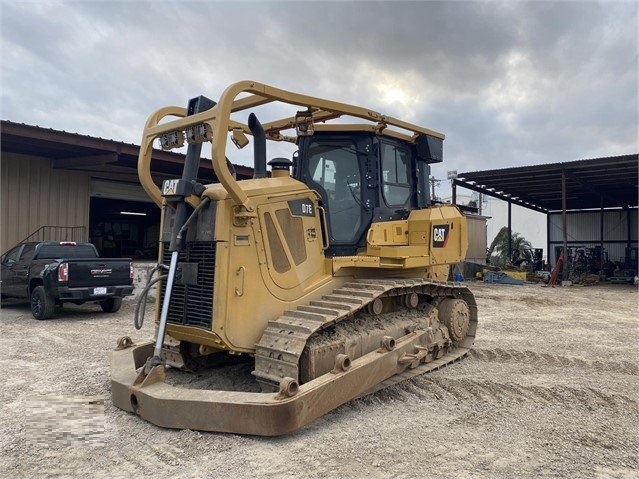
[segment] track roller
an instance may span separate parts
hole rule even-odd
[[[417,307],[419,303],[419,297],[417,293],[413,292],[408,292],[407,294],[403,296],[403,305],[410,309],[413,309]]]
[[[380,298],[376,298],[365,306],[368,313],[374,316],[376,316],[382,313],[383,309],[383,302]]]

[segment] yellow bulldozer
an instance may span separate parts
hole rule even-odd
[[[158,275],[145,287],[158,287],[155,340],[135,345],[127,335],[121,338],[112,356],[112,392],[114,405],[162,427],[272,436],[292,432],[347,401],[385,386],[444,366],[465,356],[473,344],[477,325],[477,309],[473,294],[461,283],[448,281],[449,266],[464,260],[468,239],[466,220],[456,206],[431,202],[429,184],[430,164],[443,161],[443,134],[364,108],[287,91],[251,81],[230,84],[216,102],[202,96],[190,100],[186,108],[171,106],[159,109],[148,118],[142,138],[137,170],[142,186],[162,211]],[[184,388],[167,382],[167,369],[179,367],[190,371],[213,367],[232,357],[249,358],[258,391]],[[156,140],[162,149],[187,148],[182,176],[156,185],[151,174],[152,151]],[[231,142],[243,149],[253,138],[254,178],[237,181],[226,151]],[[203,143],[212,143],[212,164],[219,183],[199,184],[197,177]],[[290,158],[275,158],[267,163],[266,141],[295,143],[297,150]],[[268,121],[256,117],[289,110]]]

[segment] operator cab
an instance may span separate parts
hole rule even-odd
[[[421,134],[424,139],[415,143],[387,136],[362,132],[349,133],[317,132],[311,136],[299,137],[299,154],[295,166],[294,177],[319,193],[321,197],[320,205],[326,210],[330,245],[326,252],[327,256],[347,256],[357,254],[358,250],[366,246],[366,235],[372,222],[399,220],[406,219],[412,210],[427,207],[431,202],[428,185],[430,170],[429,163],[441,161],[441,140]]]

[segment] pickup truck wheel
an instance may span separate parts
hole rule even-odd
[[[122,298],[111,298],[100,301],[100,305],[103,311],[112,313],[117,312],[120,308],[122,304]]]
[[[51,296],[47,295],[43,286],[38,286],[32,291],[31,298],[31,311],[35,319],[44,320],[53,316],[55,308],[55,301]]]

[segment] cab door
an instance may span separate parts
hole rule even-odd
[[[0,291],[3,296],[14,296],[18,293],[17,282],[17,276],[16,272],[19,267],[18,263],[18,259],[23,246],[24,245],[18,245],[6,253],[2,258],[0,262]]]
[[[344,137],[318,136],[311,139],[305,144],[304,153],[301,158],[300,179],[320,194],[327,215],[329,244],[327,255],[354,255],[360,247],[372,220],[374,205],[374,189],[371,191],[371,175],[366,164],[370,154],[361,143],[370,144],[370,138],[359,139]]]
[[[15,264],[13,270],[14,270],[15,294],[22,297],[28,296],[28,278],[30,265],[35,253],[35,249],[36,245],[32,243],[25,243],[19,255],[18,260]]]

